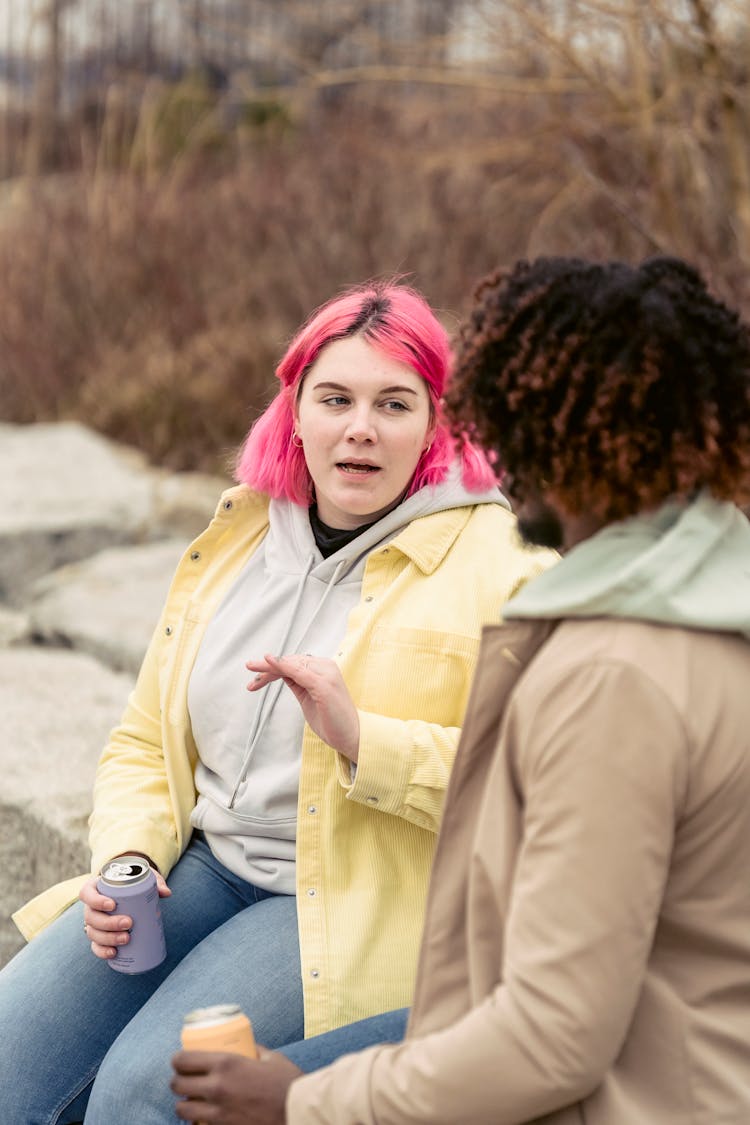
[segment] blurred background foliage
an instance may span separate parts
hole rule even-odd
[[[5,0],[0,12],[2,106],[0,110],[0,418],[13,423],[76,417],[172,468],[219,469],[273,391],[273,369],[291,333],[314,307],[344,286],[377,275],[403,274],[428,296],[452,332],[480,275],[519,257],[559,253],[638,260],[653,253],[676,253],[703,269],[718,293],[749,312],[750,210],[749,0],[221,0],[32,0]]]

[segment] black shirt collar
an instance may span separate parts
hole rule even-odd
[[[325,559],[350,543],[363,532],[374,525],[377,521],[352,529],[338,529],[330,527],[321,521],[318,515],[316,503],[309,508],[309,518],[311,527],[317,546]]]

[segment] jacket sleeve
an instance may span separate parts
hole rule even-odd
[[[477,1005],[444,1029],[341,1059],[331,1067],[303,1077],[292,1085],[287,1102],[288,1125],[408,1125],[518,1125],[576,1102],[596,1088],[621,1050],[640,993],[669,868],[675,821],[686,794],[687,735],[671,703],[647,676],[629,664],[586,663],[552,679],[525,699],[522,683],[509,704],[498,751],[514,774],[522,810],[522,832],[493,988]],[[466,878],[477,879],[476,866],[489,865],[483,907],[493,911],[491,859],[478,845]],[[485,946],[481,955],[484,977],[492,973]]]
[[[472,528],[469,550],[473,553],[492,544],[490,567],[475,563],[472,572],[466,572],[466,559],[435,587],[432,597],[440,606],[455,585],[468,583],[470,592],[466,621],[476,632],[473,647],[461,652],[462,671],[459,689],[438,677],[443,654],[436,650],[432,662],[422,669],[422,679],[416,678],[407,661],[403,668],[396,664],[384,674],[395,676],[418,717],[401,718],[359,709],[360,741],[357,768],[352,773],[348,759],[338,756],[338,776],[348,799],[405,819],[428,831],[438,832],[446,791],[461,732],[460,725],[471,685],[483,624],[498,620],[503,606],[526,582],[558,562],[556,553],[522,548],[516,541],[515,525],[505,511],[498,517],[497,512],[479,512],[481,531]],[[426,681],[434,694],[452,697],[457,702],[452,714],[444,724],[428,720],[436,716],[430,698],[419,700],[419,690]]]
[[[348,798],[383,812],[403,817],[423,828],[437,833],[440,821],[446,789],[460,734],[460,727],[443,727],[437,724],[416,720],[404,720],[360,711],[360,743],[358,764],[353,778],[349,760],[338,754],[337,761],[339,780],[346,789]]]
[[[157,626],[120,724],[114,729],[100,759],[95,780],[93,810],[89,821],[92,870],[96,871],[112,856],[131,850],[146,854],[165,876],[179,856],[175,820],[162,744],[158,665],[158,652],[164,630]]]

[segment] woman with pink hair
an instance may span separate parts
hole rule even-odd
[[[455,443],[444,421],[441,402],[450,363],[447,335],[421,295],[401,284],[373,283],[347,291],[318,310],[295,336],[276,370],[280,391],[251,430],[238,457],[238,485],[223,494],[212,523],[183,556],[127,709],[99,762],[91,824],[92,872],[123,853],[143,855],[157,874],[167,949],[163,964],[141,975],[112,972],[108,964],[128,944],[132,919],[96,888],[96,876],[82,876],[48,891],[15,915],[26,936],[42,931],[0,975],[0,1030],[13,1058],[13,1121],[76,1121],[86,1107],[86,1123],[173,1121],[169,1063],[185,1011],[219,1002],[238,1002],[250,1017],[258,1040],[273,1048],[409,1005],[426,889],[443,799],[464,713],[483,623],[498,618],[503,602],[550,557],[523,549],[489,463],[469,441]]]

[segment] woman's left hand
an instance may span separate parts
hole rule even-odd
[[[303,1072],[282,1054],[259,1048],[260,1059],[249,1059],[241,1055],[218,1052],[181,1051],[172,1058],[175,1074],[170,1083],[172,1091],[180,1098],[175,1107],[177,1116],[183,1120],[224,1125],[284,1125],[286,1094],[291,1083]]]
[[[290,688],[299,702],[307,723],[322,740],[356,764],[358,757],[360,730],[358,713],[337,665],[332,659],[304,654],[277,657],[267,654],[264,659],[247,661],[246,667],[257,674],[247,685],[249,691],[256,691],[281,678]]]

